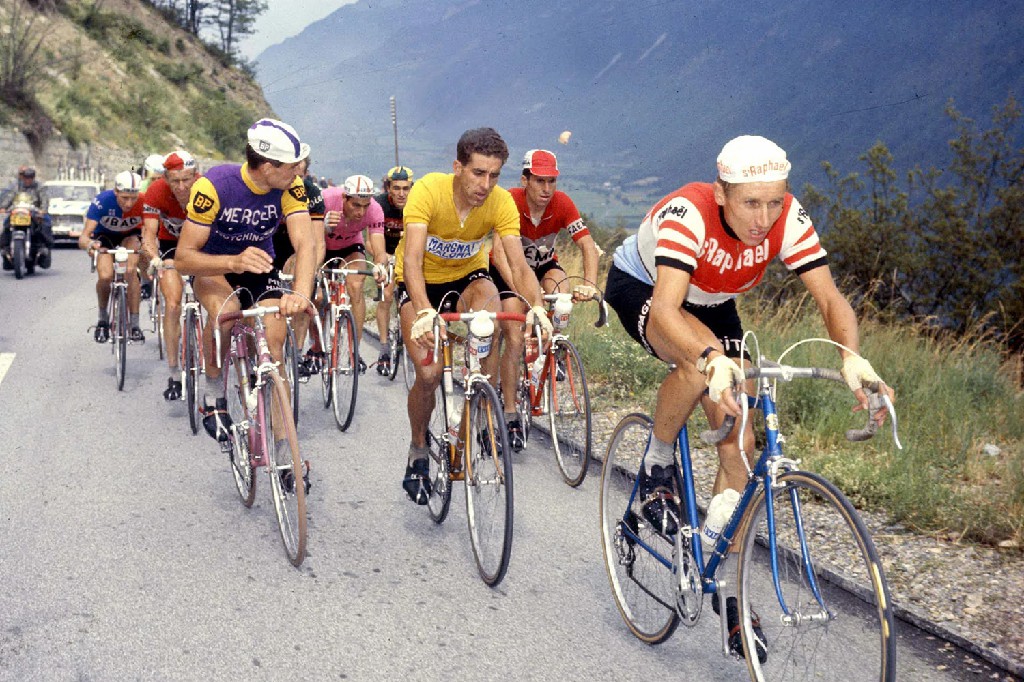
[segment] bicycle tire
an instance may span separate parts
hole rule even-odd
[[[163,335],[163,300],[158,284],[158,280],[154,280],[154,293],[151,299],[155,299],[152,330],[156,337],[158,353],[158,359],[163,360],[165,356],[165,345]]]
[[[324,337],[321,341],[321,347],[324,353],[324,365],[321,369],[320,375],[324,408],[330,408],[332,401],[332,389],[334,369],[336,365],[332,349],[334,345],[333,338],[335,332],[333,312],[328,304],[323,314],[321,328]]]
[[[532,369],[526,360],[524,352],[515,394],[515,406],[523,431],[523,439],[526,444],[529,440],[533,417],[533,408],[530,385]]]
[[[602,469],[599,505],[602,524],[602,546],[604,563],[618,611],[632,634],[647,644],[657,644],[665,641],[672,635],[680,621],[676,606],[676,582],[674,570],[664,560],[671,564],[674,548],[671,540],[656,532],[644,519],[641,513],[641,501],[636,490],[637,473],[653,428],[653,421],[645,415],[634,413],[621,419],[612,435]]]
[[[128,317],[125,287],[117,287],[116,302],[117,332],[115,336],[115,372],[118,391],[122,391],[124,386],[126,367],[126,352],[128,336]]]
[[[293,566],[299,567],[305,558],[307,538],[306,497],[304,482],[305,466],[301,458],[295,425],[291,417],[290,403],[285,380],[275,369],[268,374],[269,381],[261,387],[262,405],[264,420],[261,431],[269,468],[272,495],[282,541],[286,555]],[[283,438],[276,439],[274,424]]]
[[[402,360],[403,378],[407,392],[410,391],[415,381],[415,369],[413,366],[413,361],[404,344],[404,338],[401,353]]]
[[[336,319],[332,350],[332,361],[333,369],[331,398],[334,415],[339,430],[346,431],[352,423],[358,386],[359,372],[358,360],[359,356],[358,340],[355,336],[355,327],[353,317],[349,311],[343,309]]]
[[[291,401],[294,423],[297,429],[299,421],[299,353],[293,328],[289,319],[286,323],[286,333],[282,359],[285,370],[286,380],[291,389]]]
[[[251,389],[249,385],[250,375],[248,358],[240,357],[231,352],[224,369],[225,395],[228,410],[231,420],[232,447],[228,457],[237,491],[245,507],[251,507],[254,501],[256,492],[256,477],[249,446],[248,431],[251,420],[248,397]]]
[[[428,476],[431,487],[431,492],[427,502],[428,512],[432,520],[439,525],[445,520],[449,512],[452,490],[451,468],[452,446],[445,438],[444,414],[445,396],[442,382],[435,391],[435,403],[428,426],[426,437],[429,452],[428,459]]]
[[[841,677],[845,680],[896,680],[896,656],[894,616],[881,562],[868,532],[854,507],[832,483],[811,472],[792,471],[781,474],[771,489],[775,531],[779,549],[776,553],[779,583],[774,581],[767,541],[767,499],[762,488],[754,498],[747,512],[748,523],[741,543],[738,567],[738,594],[744,651],[755,651],[751,608],[760,613],[760,626],[767,642],[767,662],[761,663],[756,655],[746,655],[748,671],[753,680],[803,680]],[[786,611],[780,605],[777,589],[787,605]],[[827,546],[816,544],[827,537]]]
[[[400,319],[395,308],[392,309],[389,326],[388,348],[390,357],[391,358],[388,375],[389,381],[394,381],[397,375],[400,358],[404,351],[401,332]]]
[[[19,280],[23,279],[25,272],[26,258],[25,245],[23,240],[13,240],[12,249],[12,261],[14,270],[15,278]]]
[[[571,487],[577,487],[582,484],[588,472],[592,443],[592,418],[589,395],[584,369],[578,352],[573,344],[566,339],[559,338],[554,341],[554,354],[555,362],[549,365],[547,380],[549,421],[555,458],[564,481]],[[565,374],[559,379],[558,368]]]
[[[196,317],[196,309],[189,308],[185,312],[185,323],[181,330],[185,344],[182,368],[185,376],[185,408],[188,412],[188,427],[195,436],[199,431],[200,422],[198,386],[199,378],[199,348],[198,343],[202,342],[201,338],[192,332],[197,328]]]
[[[513,526],[513,475],[511,450],[501,404],[496,390],[482,378],[472,382],[472,395],[470,399],[468,439],[464,444],[467,517],[473,552],[480,576],[486,584],[493,587],[501,582],[508,569],[512,548]]]

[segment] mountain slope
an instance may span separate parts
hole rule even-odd
[[[879,138],[891,147],[899,166],[944,165],[952,129],[941,111],[950,97],[967,114],[983,118],[1011,92],[1024,92],[1024,4],[997,1],[908,3],[814,1],[728,3],[719,0],[698,4],[677,1],[525,0],[515,3],[426,0],[363,0],[338,11],[259,56],[258,77],[273,107],[312,142],[319,169],[339,176],[358,171],[377,175],[394,161],[387,96],[397,95],[402,159],[419,171],[449,167],[458,135],[469,126],[492,125],[505,136],[517,160],[528,147],[557,147],[568,180],[598,193],[644,180],[641,202],[686,180],[713,177],[715,155],[725,141],[739,133],[762,133],[781,143],[795,163],[794,184],[820,180],[819,162],[827,159],[843,170],[853,170],[857,157]],[[556,137],[565,128],[574,132],[570,146],[557,146]]]

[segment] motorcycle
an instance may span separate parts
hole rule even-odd
[[[33,238],[33,224],[41,219],[30,195],[20,192],[15,198],[4,221],[4,230],[10,233],[9,245],[3,253],[3,269],[14,270],[15,278],[21,280],[25,274],[34,274],[41,243]]]

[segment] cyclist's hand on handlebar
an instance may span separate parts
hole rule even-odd
[[[848,386],[858,399],[858,405],[853,408],[853,412],[870,409],[868,398],[863,387],[864,385],[876,383],[880,385],[880,392],[889,396],[891,402],[894,398],[894,391],[888,386],[884,384],[871,365],[866,359],[860,356],[851,354],[845,357],[841,373]],[[884,407],[871,416],[880,426],[884,422],[887,411]]]
[[[547,314],[547,310],[542,305],[534,305],[526,315],[525,322],[528,332],[531,333],[535,325],[539,326],[543,337],[549,337],[553,332],[553,326]]]
[[[382,285],[386,283],[388,275],[388,268],[387,264],[375,263],[373,267],[373,276],[378,285]]]
[[[153,276],[159,268],[160,269],[163,265],[163,261],[160,257],[155,257],[150,260],[148,271],[148,275]]]
[[[256,273],[269,273],[273,268],[273,260],[268,253],[257,247],[249,246],[243,252],[233,257],[232,267],[231,271],[237,273],[249,272]]]
[[[285,315],[292,315],[304,312],[309,308],[309,303],[300,295],[293,293],[285,293],[281,296],[279,304],[280,311],[277,315],[278,318]]]
[[[432,308],[425,308],[417,312],[417,317],[413,324],[410,332],[412,340],[420,346],[424,348],[428,348],[432,347],[434,340],[433,329],[434,321],[438,316],[437,312]]]
[[[734,397],[733,392],[734,386],[741,384],[744,380],[744,374],[740,367],[730,358],[721,353],[707,363],[706,372],[707,378],[706,382],[710,399],[715,403],[720,405],[726,413],[736,417],[740,416],[741,410]]]
[[[581,284],[574,287],[572,292],[574,301],[579,302],[592,300],[597,295],[597,289],[591,285],[585,284]]]

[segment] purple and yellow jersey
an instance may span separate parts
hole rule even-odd
[[[246,165],[222,165],[210,169],[206,175],[195,182],[191,190],[187,209],[188,219],[199,225],[210,228],[209,237],[201,252],[212,255],[235,255],[254,245],[274,257],[273,235],[281,221],[293,214],[308,212],[305,188],[302,180],[296,177],[287,191],[274,189],[262,192],[253,184]]]

